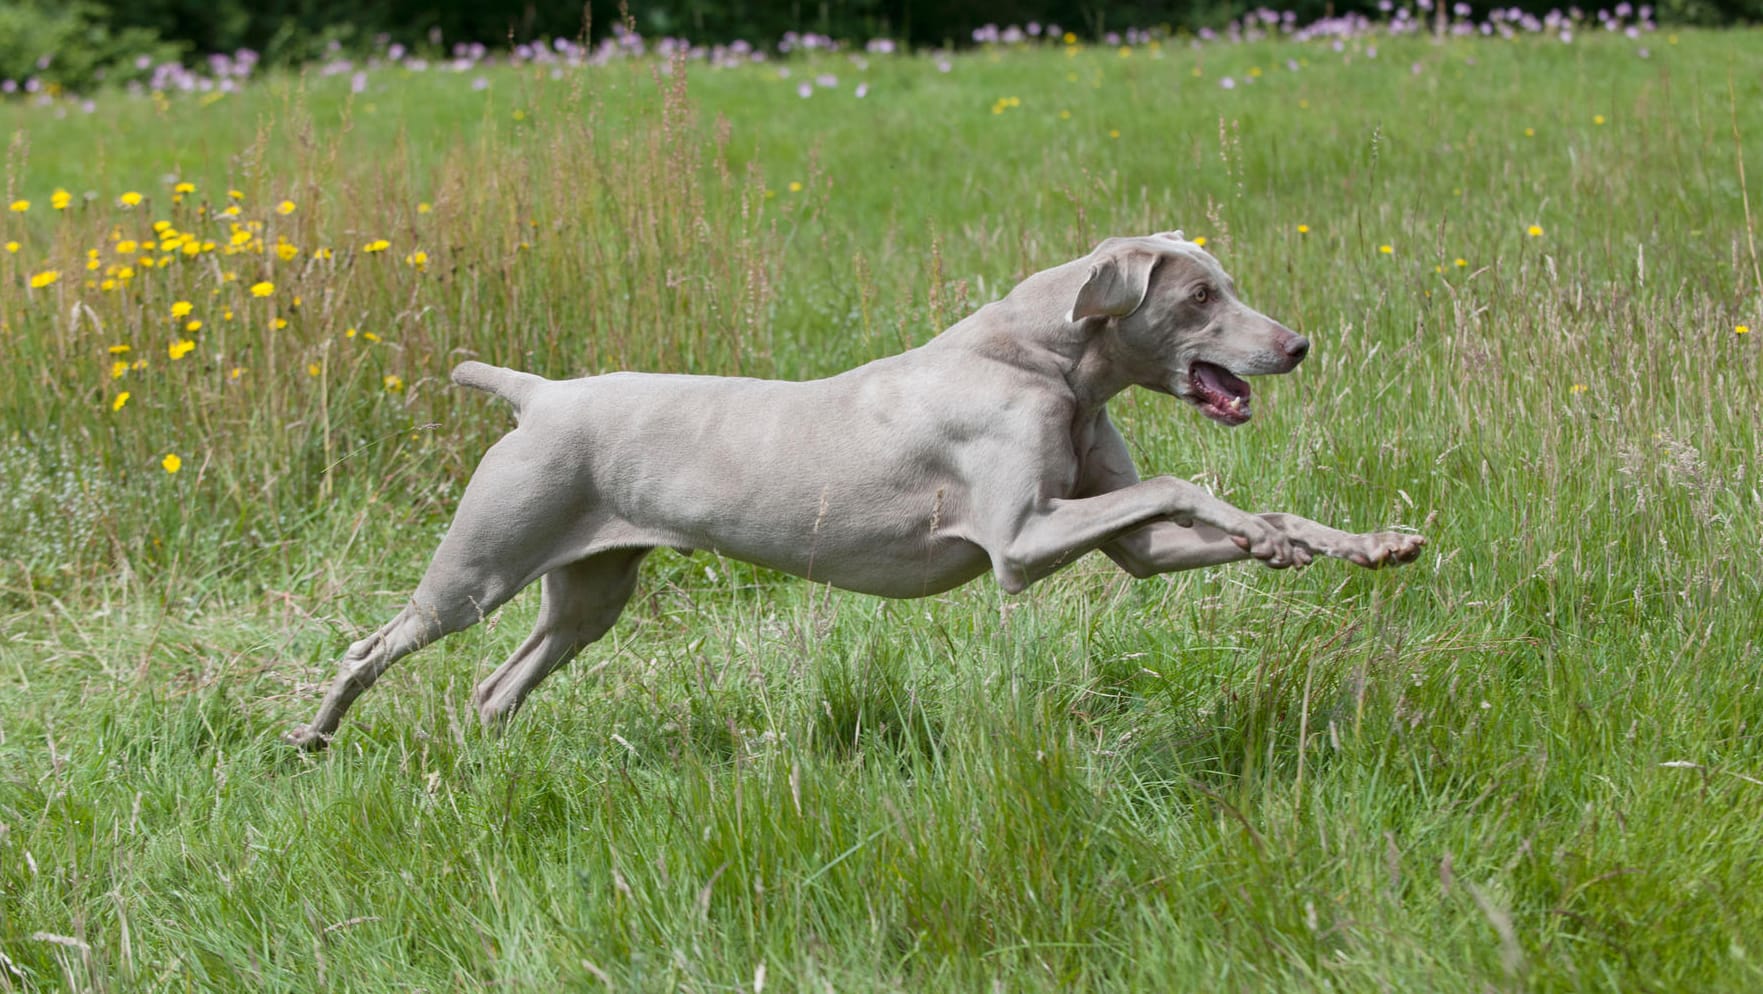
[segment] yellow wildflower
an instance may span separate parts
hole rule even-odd
[[[1577,395],[1586,392],[1589,388],[1585,384],[1575,382],[1570,388],[1570,393]]]
[[[184,339],[172,343],[168,349],[168,354],[171,359],[175,361],[180,359],[195,348],[195,344],[192,340]]]
[[[314,362],[307,365],[307,371],[309,376],[316,377],[320,375],[321,367],[319,363]]]
[[[199,319],[193,319],[186,323],[185,328],[186,332],[193,332],[197,331],[203,326],[203,322]]]
[[[47,270],[30,276],[29,285],[35,289],[40,289],[54,284],[59,278],[61,274],[56,270]]]
[[[381,239],[377,239],[366,243],[363,247],[364,253],[378,253],[387,250],[390,246],[389,240]]]
[[[120,411],[127,403],[131,395],[129,391],[122,391],[117,394],[112,403],[112,408],[113,412]]]
[[[1204,247],[1207,243],[1207,240],[1205,236],[1197,236],[1192,239],[1193,244],[1200,247]]]
[[[286,328],[288,323],[286,319],[277,317],[272,323],[273,329],[276,330],[282,330]]]
[[[190,194],[196,192],[195,184],[185,181],[174,184],[173,192],[180,195]]]
[[[9,240],[4,245],[5,251],[9,253],[17,253],[20,248],[20,243],[15,240]]]
[[[121,255],[133,255],[139,248],[139,244],[133,240],[124,240],[117,242],[114,250]]]
[[[231,200],[244,200],[244,193],[236,189],[229,189],[227,195]]]
[[[171,315],[175,318],[181,318],[190,314],[193,310],[193,304],[188,301],[184,301],[180,300],[173,303],[171,307]]]
[[[432,206],[427,202],[420,202],[417,207],[417,212],[420,214],[427,214],[431,212]]]
[[[296,210],[296,206],[293,201],[285,199],[277,205],[275,209],[278,214],[285,216],[291,214]]]
[[[260,281],[250,287],[250,293],[256,297],[262,298],[271,296],[275,292],[275,287],[273,283],[268,281]]]
[[[793,181],[788,184],[788,192],[795,193],[801,192],[803,188],[803,184],[798,181]]]
[[[1306,224],[1299,224],[1296,229],[1299,234],[1308,234],[1310,230],[1309,226]]]
[[[129,367],[128,360],[117,360],[112,363],[111,374],[113,379],[117,379],[125,375]]]
[[[1603,115],[1599,114],[1594,116],[1593,121],[1594,125],[1600,126],[1606,123],[1606,119]]]
[[[426,252],[419,250],[406,256],[406,263],[420,270],[425,270],[428,262],[428,257]]]
[[[386,390],[395,393],[402,392],[404,388],[404,382],[400,377],[395,374],[389,374],[383,378],[383,383]]]
[[[114,355],[123,354],[131,351],[131,346],[127,344],[116,344],[108,347],[108,352]]]
[[[1388,255],[1393,255],[1393,246],[1389,244],[1384,244],[1379,246],[1378,250],[1381,254]]]
[[[278,239],[276,250],[277,255],[284,261],[292,261],[298,254],[300,250],[295,246],[284,239]]]
[[[176,474],[181,469],[182,461],[180,457],[174,453],[169,453],[162,459],[161,464],[164,470],[168,474]]]
[[[69,205],[71,198],[71,194],[66,190],[62,188],[56,188],[51,195],[51,205],[54,210],[65,210]]]
[[[1744,335],[1750,333],[1749,325],[1739,324],[1734,327],[1734,333],[1737,335]]]
[[[125,207],[134,207],[139,205],[143,199],[140,193],[133,191],[126,191],[119,198],[119,203]]]
[[[1466,259],[1459,257],[1454,260],[1454,265],[1458,268],[1463,268],[1467,267],[1468,263]]]
[[[21,199],[10,202],[9,209],[11,212],[21,213],[28,211],[31,205],[30,200]]]
[[[1538,237],[1542,236],[1544,232],[1542,227],[1533,223],[1527,229],[1527,234],[1531,237]]]
[[[367,341],[375,343],[382,341],[381,337],[376,333],[370,331],[362,334],[362,337]]]

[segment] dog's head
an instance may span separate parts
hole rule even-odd
[[[1187,400],[1210,418],[1231,427],[1250,420],[1250,387],[1243,377],[1290,372],[1308,354],[1308,340],[1239,301],[1234,282],[1211,254],[1177,231],[1144,237],[1107,239],[1091,254],[1089,274],[1072,304],[1071,320],[1103,319],[1097,333],[1112,336],[1107,352],[1128,380]]]

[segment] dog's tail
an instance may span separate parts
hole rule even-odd
[[[495,366],[477,361],[466,361],[455,367],[451,375],[454,383],[494,394],[512,404],[518,414],[523,409],[534,390],[547,381],[542,377],[533,374]]]

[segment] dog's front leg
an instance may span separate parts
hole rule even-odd
[[[1170,522],[1153,522],[1130,532],[1100,548],[1123,569],[1138,578],[1229,563],[1249,558],[1249,553],[1229,535],[1219,529],[1200,523],[1187,528]],[[1292,514],[1273,512],[1256,515],[1285,534],[1295,547],[1290,565],[1305,566],[1318,556],[1340,558],[1371,569],[1409,562],[1417,557],[1426,540],[1418,534],[1387,532],[1356,534],[1344,532]]]
[[[1301,552],[1281,530],[1260,517],[1243,512],[1189,482],[1170,477],[1156,477],[1117,490],[1078,499],[1049,499],[1027,513],[1000,547],[989,548],[998,582],[1012,594],[1090,551],[1114,542],[1125,534],[1154,522],[1170,522],[1177,526],[1199,524],[1211,525],[1236,552],[1233,558],[1253,557],[1275,568],[1298,564]]]
[[[1340,558],[1371,569],[1410,562],[1417,558],[1426,540],[1419,534],[1396,532],[1348,533],[1293,514],[1283,513],[1267,513],[1260,516],[1290,537],[1294,544],[1314,555]]]

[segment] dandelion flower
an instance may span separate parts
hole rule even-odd
[[[20,250],[20,243],[14,240],[10,240],[5,243],[4,247],[6,252],[15,254]]]
[[[119,203],[125,207],[134,207],[139,205],[143,199],[140,193],[133,191],[126,191],[119,198]]]
[[[182,358],[195,348],[195,343],[189,339],[182,339],[171,344],[168,349],[169,358],[175,361]]]
[[[789,183],[788,188],[789,192],[794,193],[802,192],[803,184],[798,181],[793,181]]]
[[[111,374],[113,379],[119,379],[126,374],[129,368],[129,364],[127,360],[117,360],[112,363]]]
[[[187,195],[195,192],[196,188],[194,184],[186,181],[174,184],[173,193],[180,195]]]
[[[283,330],[287,327],[288,323],[286,319],[278,317],[272,323],[273,330]]]
[[[390,247],[389,241],[384,239],[377,239],[366,243],[363,247],[364,253],[376,253],[383,252]]]
[[[1192,239],[1192,243],[1199,247],[1203,247],[1207,244],[1207,240],[1205,236],[1201,235],[1202,236],[1196,236]]]
[[[1306,224],[1298,224],[1296,230],[1301,235],[1310,233],[1310,227]]]
[[[167,474],[174,475],[181,469],[182,461],[180,457],[174,453],[169,453],[162,459],[161,464],[164,470]]]
[[[1527,234],[1531,237],[1540,237],[1545,233],[1541,226],[1533,224],[1527,228]]]
[[[405,385],[403,380],[395,374],[388,374],[383,379],[383,385],[388,392],[397,393],[403,391]]]
[[[173,303],[171,307],[171,315],[175,318],[181,318],[190,314],[193,310],[193,304],[188,301],[184,301],[180,300]]]
[[[1570,388],[1570,393],[1575,394],[1575,395],[1587,392],[1588,388],[1586,384],[1575,382]]]
[[[292,244],[284,240],[278,240],[276,248],[276,253],[281,260],[286,261],[292,261],[298,254],[300,250]]]
[[[420,214],[427,214],[431,212],[432,208],[431,204],[427,202],[420,202],[417,206],[417,212]]]
[[[28,211],[31,205],[30,200],[21,199],[10,202],[9,210],[16,213],[22,213]]]
[[[193,319],[186,323],[185,328],[186,332],[193,332],[197,331],[202,327],[203,323],[200,319]]]
[[[277,213],[284,216],[292,214],[296,209],[296,205],[293,201],[285,199],[275,207]]]
[[[1527,137],[1535,137],[1535,129],[1531,127],[1524,128],[1524,135]]]
[[[1594,125],[1600,126],[1606,123],[1606,118],[1601,114],[1594,115],[1593,120]]]
[[[425,270],[428,262],[428,257],[425,251],[418,250],[406,256],[405,262],[419,270]]]
[[[236,189],[228,189],[227,196],[233,200],[244,200],[244,193]]]
[[[320,375],[321,371],[320,363],[314,362],[309,364],[306,368],[309,376],[316,377]]]
[[[127,344],[116,344],[108,347],[108,352],[114,355],[123,354],[131,351],[131,346]]]
[[[1117,129],[1110,129],[1109,134],[1110,139],[1118,139],[1120,136],[1120,131]]]
[[[1734,333],[1737,335],[1744,335],[1750,333],[1749,325],[1739,324],[1734,327]]]
[[[271,296],[275,292],[275,287],[273,283],[268,281],[260,281],[250,287],[250,293],[255,297],[263,298]]]
[[[114,399],[111,406],[113,412],[119,412],[127,403],[131,395],[129,391],[120,391]]]
[[[382,341],[381,336],[374,332],[369,331],[362,334],[362,337],[369,342],[376,343]]]
[[[59,270],[47,270],[35,274],[30,277],[29,284],[32,288],[37,289],[45,288],[57,282],[61,274]]]
[[[62,188],[56,188],[51,195],[51,207],[56,210],[64,210],[69,206],[71,199],[71,194],[66,190]]]
[[[1454,266],[1458,268],[1463,268],[1467,267],[1468,263],[1466,259],[1459,257],[1454,259]]]
[[[1381,254],[1388,255],[1393,255],[1394,250],[1392,245],[1388,244],[1381,244],[1378,250]]]

